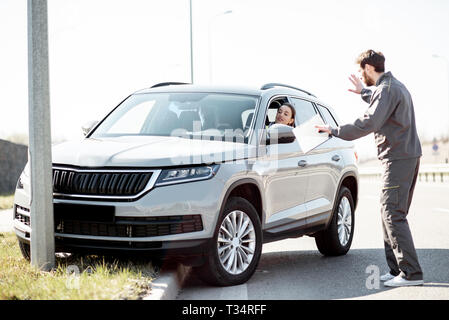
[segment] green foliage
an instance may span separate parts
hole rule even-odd
[[[13,207],[14,199],[14,195],[0,195],[0,210],[7,209],[9,209]]]
[[[16,237],[13,233],[0,233],[0,300],[8,299],[33,300],[105,300],[130,299],[138,299],[150,292],[150,284],[156,275],[156,271],[151,262],[143,261],[119,260],[96,256],[83,256],[58,254],[56,260],[56,268],[50,272],[43,272],[31,266],[29,262],[21,256]]]

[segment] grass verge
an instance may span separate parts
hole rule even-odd
[[[0,300],[11,299],[52,300],[125,300],[139,299],[148,294],[150,290],[150,284],[157,274],[157,269],[150,261],[120,260],[98,256],[58,255],[56,259],[56,268],[50,272],[43,272],[35,268],[26,260],[22,256],[14,233],[0,233]]]
[[[14,195],[0,195],[0,210],[9,209],[13,207],[14,199]]]

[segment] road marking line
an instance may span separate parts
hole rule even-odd
[[[449,209],[439,208],[434,208],[433,211],[437,211],[442,212],[449,213]]]

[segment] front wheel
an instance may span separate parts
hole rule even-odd
[[[337,206],[336,206],[332,215],[332,219],[327,229],[319,232],[315,236],[315,241],[319,251],[324,255],[333,256],[343,255],[347,253],[351,245],[354,232],[354,203],[352,195],[349,189],[345,187],[342,187],[339,192]]]
[[[30,244],[23,242],[19,240],[18,241],[19,247],[23,257],[24,258],[29,261],[31,260],[30,245]]]
[[[260,259],[262,248],[262,239],[261,224],[255,208],[245,199],[238,197],[233,197],[228,200],[225,206],[223,213],[219,219],[217,224],[210,252],[204,265],[196,269],[198,276],[204,281],[212,285],[225,286],[242,284],[248,280],[254,273]]]

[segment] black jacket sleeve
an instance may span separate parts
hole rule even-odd
[[[371,98],[372,94],[372,91],[369,89],[365,88],[361,90],[361,97],[366,103],[370,103]]]
[[[394,111],[395,103],[395,98],[388,86],[383,86],[375,90],[372,97],[370,105],[364,115],[358,119],[353,123],[340,126],[331,130],[332,135],[336,136],[344,140],[354,140],[362,137],[379,130],[384,124]]]

